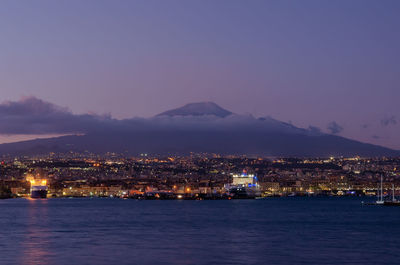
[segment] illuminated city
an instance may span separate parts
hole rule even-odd
[[[396,190],[400,190],[400,158],[363,158],[359,157],[345,158],[302,159],[298,158],[249,158],[241,156],[233,156],[223,157],[218,155],[194,154],[190,156],[154,157],[146,154],[136,157],[126,158],[117,154],[108,154],[103,157],[96,155],[68,153],[69,154],[38,157],[6,159],[1,162],[0,170],[2,188],[9,188],[9,197],[30,197],[32,187],[46,187],[49,198],[66,197],[102,197],[144,199],[189,199],[193,200],[216,199],[255,198],[294,196],[377,196],[381,175],[384,180],[385,195],[391,194],[392,184]],[[243,188],[244,194],[238,195],[234,188]]]
[[[0,265],[301,265],[348,264],[377,265],[400,264],[400,0],[39,0],[0,0]]]

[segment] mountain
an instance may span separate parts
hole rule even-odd
[[[66,152],[70,151],[81,152],[87,151],[100,154],[108,152],[124,153],[128,155],[137,155],[141,153],[158,154],[187,154],[191,152],[266,156],[288,156],[306,157],[351,156],[358,155],[366,157],[379,156],[399,156],[400,152],[383,147],[347,139],[339,136],[322,133],[314,129],[302,129],[269,117],[256,118],[251,115],[238,115],[226,110],[211,102],[187,104],[183,107],[164,112],[151,118],[136,118],[121,120],[109,118],[102,118],[78,117],[83,123],[75,122],[74,116],[67,116],[69,123],[78,128],[78,124],[88,124],[89,120],[91,125],[84,128],[88,131],[81,135],[73,135],[44,139],[40,139],[0,145],[0,155],[26,155],[45,154],[51,152]]]
[[[223,118],[232,114],[234,114],[233,113],[224,109],[216,104],[212,102],[197,102],[199,103],[194,103],[186,104],[185,106],[167,111],[159,114],[156,116],[195,116],[212,115]]]
[[[50,152],[82,152],[87,151],[102,154],[108,152],[125,153],[129,155],[137,155],[141,153],[158,154],[188,154],[192,152],[201,152],[225,154],[269,156],[312,157],[347,156],[359,155],[364,157],[383,156],[398,156],[400,152],[374,145],[362,143],[341,137],[332,135],[309,136],[304,134],[268,133],[240,130],[234,132],[216,131],[179,131],[150,132],[138,131],[130,133],[102,133],[79,136],[66,136],[54,138],[32,140],[23,142],[4,144],[0,145],[0,154],[25,155],[46,154]]]

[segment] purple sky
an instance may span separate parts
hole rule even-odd
[[[338,135],[400,149],[400,1],[337,0],[293,1],[236,1],[232,0],[220,1],[150,1],[89,1],[26,1],[2,0],[0,4],[0,81],[1,101],[18,100],[23,96],[34,96],[61,106],[67,107],[75,113],[110,113],[115,118],[147,117],[190,102],[213,101],[225,108],[237,113],[251,113],[257,116],[269,116],[301,127],[316,126],[327,132],[332,122],[343,128]]]

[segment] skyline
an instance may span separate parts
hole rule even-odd
[[[101,115],[109,113],[115,118],[150,117],[167,110],[193,102],[212,101],[230,111],[241,114],[250,113],[257,117],[269,116],[305,129],[314,125],[323,131],[364,142],[400,149],[400,112],[397,101],[400,95],[399,38],[397,32],[400,19],[397,15],[400,8],[399,1],[334,1],[304,1],[300,3],[293,1],[270,2],[258,1],[247,3],[236,1],[225,2],[149,1],[144,2],[104,1],[37,1],[2,1],[0,12],[0,32],[6,41],[0,44],[0,59],[1,101],[18,101],[23,96],[33,96],[69,109],[76,114],[94,113]],[[12,139],[3,135],[0,140]]]
[[[400,0],[100,0],[1,0],[0,5],[0,198],[2,212],[0,219],[1,235],[0,264],[193,264],[310,264],[333,263],[359,264],[394,263],[398,260],[400,205]]]

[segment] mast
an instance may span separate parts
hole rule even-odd
[[[377,200],[378,202],[380,198],[380,194],[379,191],[380,193],[379,186],[379,182],[377,185]]]
[[[392,200],[394,203],[395,199],[395,193],[394,184],[392,184]]]

